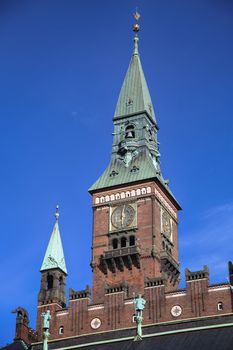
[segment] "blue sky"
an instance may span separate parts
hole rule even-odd
[[[191,270],[200,269],[205,263],[209,266],[211,283],[227,280],[227,261],[233,258],[232,238],[233,228],[233,189],[232,185],[233,123],[233,4],[231,0],[97,0],[42,0],[38,1],[20,0],[0,0],[0,40],[1,44],[0,75],[0,210],[1,254],[0,259],[1,281],[1,318],[5,325],[1,328],[0,345],[10,342],[14,336],[15,318],[10,312],[19,305],[26,307],[30,314],[31,326],[35,327],[36,308],[40,279],[39,271],[53,226],[55,205],[60,204],[60,226],[69,275],[67,285],[77,290],[92,282],[90,272],[92,221],[91,197],[86,191],[105,168],[110,158],[113,128],[112,119],[118,95],[132,52],[132,13],[137,5],[142,15],[139,47],[143,67],[150,90],[160,129],[159,134],[162,170],[165,177],[170,179],[171,188],[184,210],[180,214],[179,237],[180,258],[182,275],[181,287],[185,286],[183,270],[188,266]]]

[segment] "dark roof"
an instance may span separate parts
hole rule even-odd
[[[21,340],[15,340],[15,341],[1,348],[0,349],[1,350],[24,350],[28,349],[28,345],[24,342]]]
[[[82,336],[66,338],[49,342],[49,350],[57,349],[68,350],[82,349],[89,350],[116,350],[114,349],[129,350],[133,349],[142,350],[170,350],[174,348],[177,350],[233,350],[233,313],[229,315],[210,317],[152,325],[143,327],[143,340],[134,342],[135,330],[134,328],[91,334]],[[43,350],[42,343],[33,344],[30,350]]]

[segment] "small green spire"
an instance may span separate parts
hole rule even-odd
[[[46,270],[58,268],[67,274],[67,272],[64,255],[62,243],[58,223],[59,213],[58,209],[59,209],[58,205],[56,206],[55,219],[55,223],[51,237],[48,245],[42,265],[40,270],[41,272]]]

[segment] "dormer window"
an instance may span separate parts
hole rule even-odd
[[[125,138],[135,138],[135,129],[133,125],[130,125],[126,127],[125,132]]]

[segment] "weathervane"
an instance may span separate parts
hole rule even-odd
[[[140,19],[141,15],[138,11],[136,7],[136,10],[133,14],[134,19],[137,21],[133,26],[133,30],[135,33],[136,36],[137,34],[137,33],[140,29],[140,24],[139,26],[138,20]]]
[[[59,206],[57,205],[56,207],[55,218],[58,223],[59,213]]]
[[[141,16],[136,7],[136,11],[133,14],[133,16],[136,21],[136,22],[133,26],[133,30],[135,34],[134,37],[134,55],[138,55],[138,42],[139,38],[138,37],[138,33],[140,29],[140,24],[139,26],[138,20],[139,20]]]

